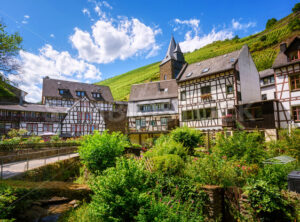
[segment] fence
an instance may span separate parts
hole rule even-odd
[[[27,149],[39,149],[44,148],[61,147],[65,147],[77,146],[81,145],[77,142],[59,142],[53,143],[53,142],[35,143],[20,143],[12,141],[11,141],[4,144],[0,144],[0,152],[20,150]]]
[[[9,168],[13,166],[16,168],[10,171],[9,171],[11,175],[7,175],[10,177],[34,168],[38,167],[43,166],[49,163],[49,161],[52,163],[61,160],[70,158],[74,156],[77,156],[77,146],[72,146],[74,147],[64,147],[53,149],[49,149],[40,151],[24,153],[22,154],[18,154],[2,156],[0,158],[0,178],[3,179],[5,175],[4,174],[4,168]]]

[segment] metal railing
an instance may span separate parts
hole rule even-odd
[[[77,156],[77,147],[66,147],[62,148],[52,149],[47,150],[39,151],[32,153],[27,153],[11,155],[1,156],[0,159],[0,179],[5,179],[16,175],[27,171],[32,169],[47,165],[48,164],[47,160],[51,160],[50,164],[51,163],[65,159],[71,158],[71,156]],[[4,175],[4,169],[13,167],[14,166],[15,166],[15,170],[11,171],[10,175]],[[54,161],[50,159],[54,158],[55,158]],[[31,162],[33,165],[32,167],[30,164]]]

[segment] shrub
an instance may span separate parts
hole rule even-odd
[[[294,13],[299,12],[300,10],[300,3],[296,3],[292,10]]]
[[[21,137],[25,135],[28,131],[25,129],[12,129],[7,133],[10,138],[17,137]]]
[[[149,190],[150,184],[154,182],[149,178],[149,172],[145,170],[142,164],[132,159],[127,159],[121,158],[117,160],[115,167],[109,168],[103,172],[103,175],[94,178],[91,183],[91,188],[94,193],[91,204],[91,212],[94,217],[99,218],[100,221],[133,221],[134,217],[137,216],[139,209],[142,207],[148,206],[150,202],[150,196],[146,194]]]
[[[114,166],[116,158],[122,155],[124,151],[124,146],[128,146],[126,138],[122,134],[114,132],[110,134],[105,130],[101,135],[97,130],[93,135],[89,135],[85,136],[79,148],[79,154],[81,159],[88,169],[92,172],[99,170],[101,171],[109,167]]]
[[[241,186],[246,182],[246,178],[250,176],[253,170],[250,169],[248,170],[249,167],[243,166],[239,163],[235,163],[233,162],[227,161],[225,157],[221,158],[217,155],[213,153],[214,154],[207,154],[201,158],[196,157],[192,158],[190,162],[186,166],[185,172],[184,174],[190,178],[195,182],[199,183],[203,185],[218,185],[226,187],[229,186]]]
[[[189,152],[189,154],[193,154],[194,152],[194,148],[195,148],[199,145],[204,145],[204,141],[203,134],[198,130],[193,129],[186,126],[178,128],[175,128],[177,129],[171,131],[170,135],[173,140],[175,141],[183,144],[183,146],[187,148]]]
[[[277,19],[273,18],[272,18],[268,20],[266,24],[266,29],[268,29],[275,25],[277,23]]]
[[[225,133],[221,133],[217,135],[215,150],[220,156],[226,156],[228,159],[237,160],[244,162],[244,161],[249,164],[255,163],[259,163],[265,159],[266,153],[264,149],[264,139],[262,135],[258,132],[248,133],[244,131],[240,131],[238,132],[234,132],[232,136],[227,137]]]
[[[280,218],[280,221],[293,221],[293,215],[294,213],[292,204],[282,196],[279,188],[268,183],[265,181],[259,180],[245,188],[245,192],[248,196],[249,203],[254,212],[254,215],[261,221],[278,221],[278,218]]]
[[[266,41],[267,38],[266,35],[264,35],[260,37],[260,41]]]
[[[292,31],[300,30],[300,19],[298,18],[294,18],[293,20],[288,23],[288,28]]]
[[[154,170],[159,172],[160,173],[170,175],[175,175],[180,174],[180,173],[184,167],[184,162],[181,158],[180,156],[172,154],[167,154],[160,156],[152,157],[151,160],[153,164],[153,168]]]
[[[183,147],[184,146],[180,143],[176,142],[170,138],[164,137],[162,137],[156,141],[156,143],[154,147],[145,153],[146,158],[147,157],[162,156],[168,154],[174,154],[179,156],[183,159],[185,160],[187,155],[187,149]]]
[[[50,142],[52,143],[56,143],[61,141],[59,135],[55,135],[51,137]]]
[[[258,174],[257,179],[263,180],[274,186],[278,187],[280,189],[287,189],[287,177],[290,172],[295,169],[295,165],[292,163],[288,163],[290,164],[268,164],[266,165],[262,168],[261,169]]]
[[[289,155],[295,158],[299,161],[300,161],[300,129],[294,129],[290,132],[287,130],[281,130],[279,133],[279,140],[275,141],[270,141],[272,142],[267,143],[268,152],[271,156],[272,157],[284,154],[285,155]]]

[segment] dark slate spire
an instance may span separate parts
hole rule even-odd
[[[180,62],[186,63],[185,62],[184,56],[179,45],[179,43],[177,43],[176,46],[175,51],[174,49],[173,55],[175,59],[176,60]]]
[[[166,55],[161,64],[162,64],[170,60],[171,59],[175,59],[174,56],[174,51],[176,47],[176,43],[173,36],[172,36],[170,41],[168,49]]]

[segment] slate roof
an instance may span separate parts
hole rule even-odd
[[[185,63],[184,57],[178,42],[176,45],[176,43],[173,36],[172,36],[170,41],[168,49],[165,57],[162,61],[160,65],[161,65],[167,62],[172,59]]]
[[[275,60],[272,66],[274,68],[282,67],[283,66],[292,64],[297,63],[299,63],[299,60],[293,61],[288,61],[288,56],[284,53],[287,51],[294,41],[300,40],[300,37],[298,36],[295,37],[286,44],[288,45],[285,51],[280,51]],[[300,47],[299,45],[298,47]]]
[[[42,96],[45,97],[65,98],[74,99],[81,99],[81,97],[76,96],[76,91],[84,91],[86,95],[87,98],[94,101],[101,101],[114,102],[113,97],[110,88],[107,86],[91,84],[75,82],[62,80],[52,79],[46,77],[46,78],[43,79],[43,87]],[[60,95],[59,93],[59,89],[66,89],[70,91],[65,95]],[[97,92],[101,94],[101,99],[97,99],[93,98],[92,93],[96,93]]]
[[[262,78],[274,75],[274,70],[270,68],[271,69],[267,69],[259,72],[260,78]]]
[[[25,104],[23,105],[0,105],[0,110],[4,110],[21,111],[26,111],[39,112],[56,113],[67,113],[67,112],[69,108],[67,107],[59,107],[42,105],[34,104]]]
[[[173,80],[168,80],[153,82],[142,84],[136,84],[132,85],[130,95],[129,102],[135,101],[152,100],[159,99],[174,98],[178,97],[177,92],[178,87],[177,83],[175,79],[171,79]]]
[[[183,72],[178,75],[177,80],[180,82],[205,76],[233,69],[239,57],[240,53],[243,48],[241,49],[227,54],[221,55],[216,57],[201,61],[197,63],[189,64]],[[248,46],[244,46],[242,47],[246,47]]]

